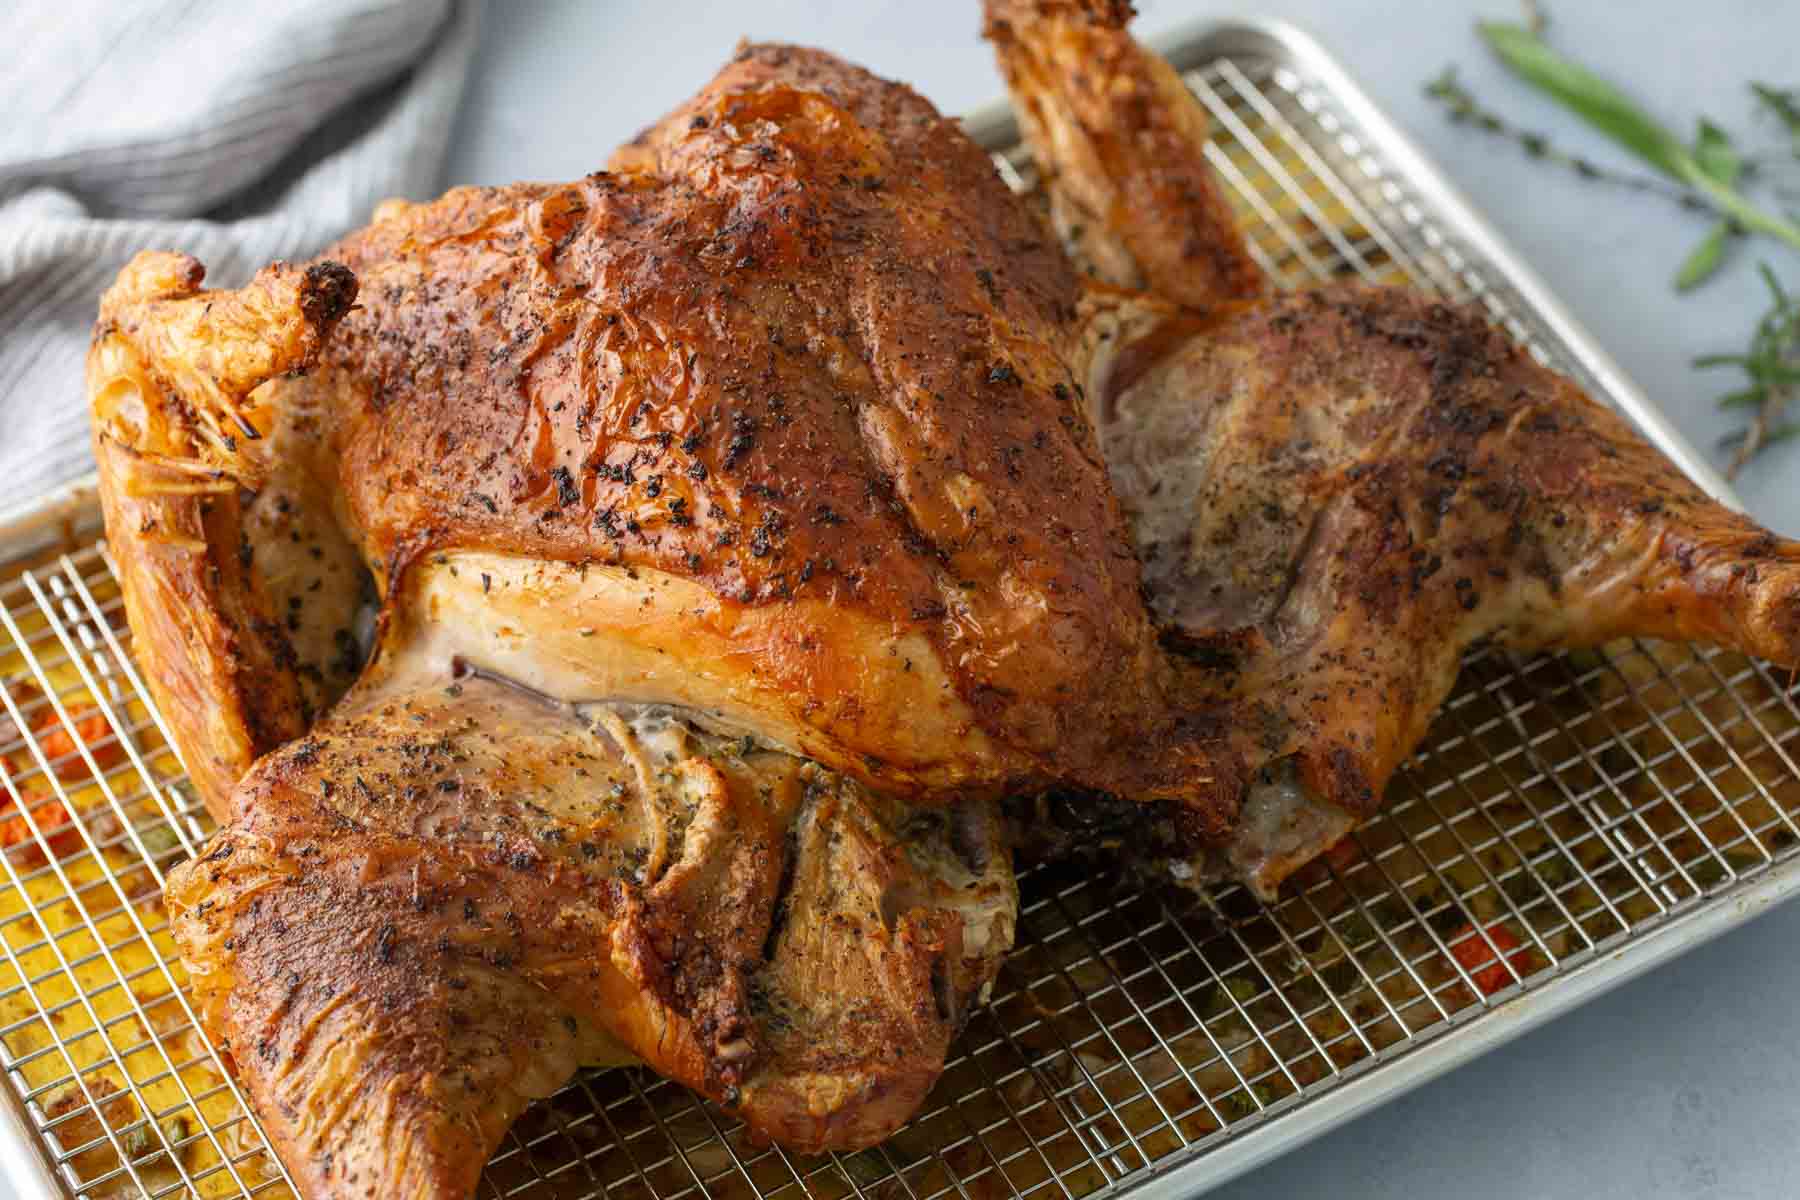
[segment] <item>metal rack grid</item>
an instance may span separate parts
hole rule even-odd
[[[855,1155],[803,1158],[751,1143],[740,1125],[678,1087],[639,1071],[588,1073],[521,1119],[488,1169],[483,1195],[661,1200],[707,1197],[919,1200],[1098,1196],[1176,1176],[1188,1188],[1219,1177],[1220,1150],[1277,1137],[1294,1113],[1443,1039],[1471,1038],[1496,1009],[1572,986],[1577,971],[1763,879],[1800,845],[1800,690],[1762,665],[1729,654],[1633,642],[1598,653],[1524,659],[1475,654],[1425,746],[1390,788],[1389,808],[1344,851],[1306,870],[1270,908],[1231,888],[1207,904],[1040,866],[1024,872],[1017,948],[920,1115],[886,1144]],[[289,1185],[194,1020],[158,899],[165,869],[193,852],[209,831],[134,672],[120,599],[101,546],[42,560],[0,587],[0,1069],[60,1188],[73,1196],[282,1194]],[[1286,284],[1351,275],[1477,299],[1538,357],[1606,391],[1569,344],[1401,177],[1328,89],[1275,41],[1247,50],[1241,34],[1186,77],[1218,124],[1209,156],[1240,202],[1259,263]],[[1030,167],[1015,150],[996,161],[1022,187]]]

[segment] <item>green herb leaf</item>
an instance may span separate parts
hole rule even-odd
[[[1760,405],[1766,397],[1766,389],[1759,385],[1722,395],[1717,401],[1717,406],[1725,409]]]
[[[1474,126],[1482,131],[1515,141],[1530,157],[1564,167],[1584,180],[1597,180],[1638,191],[1661,195],[1690,210],[1707,211],[1713,206],[1691,188],[1668,182],[1661,176],[1636,174],[1605,166],[1565,152],[1545,135],[1517,127],[1500,114],[1482,105],[1457,77],[1456,69],[1452,64],[1424,86],[1424,95],[1442,104],[1452,122]]]
[[[1736,221],[1743,229],[1768,234],[1800,249],[1800,225],[1765,212],[1707,171],[1685,145],[1614,86],[1582,66],[1559,55],[1523,26],[1501,22],[1480,22],[1476,27],[1486,42],[1511,69],[1657,169],[1700,192],[1718,213]]]
[[[1758,266],[1759,273],[1770,291],[1777,310],[1785,309],[1789,304],[1789,297],[1776,275],[1766,262],[1760,262]]]
[[[1800,366],[1787,365],[1778,358],[1764,354],[1746,355],[1730,354],[1703,355],[1693,360],[1693,366],[1704,369],[1721,366],[1734,366],[1743,370],[1759,383],[1787,386],[1800,385]]]
[[[1723,220],[1718,222],[1682,263],[1674,280],[1674,286],[1679,291],[1688,291],[1700,285],[1715,274],[1724,261],[1727,245],[1733,234],[1734,227],[1730,221]]]
[[[1748,386],[1720,398],[1721,406],[1753,409],[1747,428],[1723,440],[1721,446],[1734,449],[1726,477],[1733,477],[1751,458],[1769,445],[1793,436],[1794,422],[1784,420],[1789,403],[1800,393],[1800,304],[1796,304],[1766,263],[1758,266],[1772,298],[1771,307],[1758,319],[1745,352],[1738,354],[1708,354],[1693,361],[1696,367],[1732,366],[1748,375]]]
[[[1800,154],[1800,89],[1779,89],[1767,84],[1752,82],[1749,86],[1761,106],[1783,124],[1791,137],[1795,140],[1796,152]]]
[[[1747,365],[1746,368],[1757,381],[1767,385],[1790,387],[1800,386],[1800,365],[1789,365],[1778,362],[1764,362]]]
[[[1742,170],[1742,161],[1725,133],[1710,121],[1703,118],[1698,122],[1698,130],[1692,152],[1695,160],[1711,179],[1728,186],[1735,183]]]
[[[1506,22],[1479,22],[1476,28],[1485,41],[1511,69],[1585,119],[1589,123],[1660,170],[1678,179],[1684,176],[1683,165],[1693,161],[1681,142],[1614,86],[1582,66],[1560,56],[1526,27]]]

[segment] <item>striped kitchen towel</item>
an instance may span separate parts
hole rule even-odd
[[[207,265],[209,284],[236,286],[269,260],[307,256],[368,217],[375,203],[388,196],[423,198],[434,189],[476,40],[476,0],[112,0],[0,3],[0,44],[12,47],[0,83],[0,358],[0,514],[91,469],[81,367],[99,294],[133,253],[149,247],[190,252]]]

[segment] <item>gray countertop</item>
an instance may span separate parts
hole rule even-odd
[[[1800,955],[1800,906],[1789,905],[1221,1189],[1215,1196],[1450,1197],[1789,1197],[1800,1191]],[[1766,242],[1741,246],[1727,269],[1695,295],[1676,297],[1668,280],[1707,222],[1660,199],[1595,187],[1529,161],[1516,146],[1453,127],[1421,96],[1421,84],[1451,61],[1481,99],[1596,160],[1621,162],[1621,154],[1503,75],[1471,33],[1475,15],[1516,16],[1509,0],[1399,4],[1377,0],[1267,0],[1255,12],[1292,19],[1319,36],[1492,220],[1695,444],[1710,452],[1735,421],[1709,402],[1738,381],[1691,370],[1694,354],[1740,348],[1766,299],[1752,268],[1760,256],[1800,288],[1800,254]],[[946,111],[969,110],[999,92],[971,0],[613,0],[589,4],[492,4],[475,77],[454,143],[448,182],[493,183],[580,175],[600,165],[612,147],[692,92],[726,58],[739,35],[816,43],[917,87]],[[1751,116],[1746,79],[1800,85],[1800,5],[1791,0],[1736,0],[1704,6],[1670,0],[1550,3],[1554,40],[1633,90],[1682,133],[1702,111],[1748,140],[1775,143],[1776,130]],[[1768,452],[1737,481],[1748,508],[1779,531],[1800,536],[1800,440]],[[1192,0],[1141,0],[1140,33],[1158,31],[1216,10]]]

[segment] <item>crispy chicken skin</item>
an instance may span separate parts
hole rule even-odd
[[[1078,294],[1071,269],[997,180],[986,157],[920,97],[814,51],[748,46],[705,90],[618,154],[611,170],[566,186],[454,192],[434,205],[398,209],[330,251],[362,280],[362,300],[304,386],[334,392],[346,503],[367,559],[392,578],[423,556],[455,548],[636,568],[643,580],[676,579],[705,595],[659,616],[668,637],[730,632],[722,654],[679,666],[719,685],[711,706],[874,786],[920,795],[1070,776],[1096,787],[1193,793],[1195,741],[1175,728],[1128,541],[1063,351]],[[633,623],[637,597],[597,628]]]
[[[1023,131],[1048,182],[1053,222],[1072,258],[1096,277],[1193,307],[1259,294],[1266,282],[1250,258],[1234,216],[1202,151],[1211,124],[1170,63],[1140,47],[1123,28],[1132,11],[1126,0],[986,0],[985,33],[993,43]]]
[[[172,256],[142,260],[104,300],[88,377],[109,527],[146,672],[222,833],[170,882],[173,927],[217,1034],[307,1194],[463,1195],[511,1117],[582,1063],[627,1052],[739,1113],[758,1134],[807,1151],[870,1145],[906,1119],[941,1070],[948,1043],[1009,945],[1016,900],[992,794],[1015,780],[1069,778],[1196,797],[1209,731],[1184,728],[1065,353],[1077,278],[962,135],[915,96],[811,51],[746,49],[703,96],[620,155],[619,168],[570,185],[456,191],[431,206],[396,203],[307,269],[272,268],[241,293],[201,292],[198,263]],[[636,824],[613,818],[615,767],[648,758],[619,713],[674,705],[681,744],[639,775]],[[478,700],[472,681],[555,698],[543,713]],[[365,595],[380,609],[370,646],[356,626]],[[721,766],[719,746],[756,761]]]
[[[1100,284],[1087,301],[1087,385],[1112,482],[1132,522],[1150,603],[1169,643],[1205,670],[1198,692],[1225,711],[1246,785],[1232,834],[1198,858],[1166,835],[1128,840],[1134,854],[1187,880],[1236,876],[1263,894],[1378,809],[1387,781],[1419,742],[1469,646],[1485,640],[1521,650],[1590,645],[1629,635],[1715,642],[1789,666],[1800,662],[1800,543],[1779,538],[1703,494],[1620,417],[1532,360],[1470,308],[1450,307],[1408,290],[1342,285],[1260,299],[1234,273],[1161,267],[1142,255],[1093,254],[1074,246]],[[1136,46],[1123,27],[1130,7],[1106,0],[987,0],[988,29],[1054,198],[1095,211],[1089,197],[1111,194],[1106,235],[1120,245],[1170,245],[1167,230],[1182,225],[1218,238],[1221,261],[1243,263],[1236,231],[1219,232],[1224,205],[1209,184],[1152,190],[1138,181],[1206,175],[1198,141],[1158,138],[1153,130],[1203,128],[1202,110],[1160,59]],[[1095,821],[1142,820],[1115,807],[1048,804],[1089,842]],[[1142,283],[1155,295],[1128,295],[1105,286]]]
[[[212,425],[256,424],[266,432],[307,414],[288,458],[313,462],[381,594],[406,590],[408,572],[438,555],[482,551],[629,572],[629,583],[584,612],[598,636],[701,645],[633,698],[678,686],[689,702],[884,789],[930,797],[1064,780],[1119,793],[1181,797],[1211,826],[1210,727],[1190,722],[1140,599],[1127,527],[1110,493],[1070,359],[1079,286],[1069,264],[995,176],[987,157],[917,95],[810,50],[748,46],[698,97],[620,152],[614,169],[568,185],[456,190],[431,205],[392,204],[326,255],[356,275],[360,296],[307,373],[216,395],[171,378],[165,385]],[[161,352],[143,328],[115,335],[145,357]],[[134,441],[102,421],[101,443]],[[261,473],[223,464],[247,488]],[[165,316],[164,342],[187,330]]]
[[[311,714],[343,692],[356,667],[333,634],[347,627],[359,595],[359,565],[332,520],[330,500],[309,482],[302,455],[271,456],[269,442],[251,442],[254,427],[234,416],[258,387],[283,373],[308,369],[357,294],[354,278],[343,267],[325,262],[303,269],[276,263],[239,292],[201,291],[202,266],[189,256],[148,252],[135,257],[104,297],[88,362],[88,383],[104,516],[137,656],[198,790],[218,817],[230,789],[256,758],[304,732]],[[314,597],[302,610],[288,603],[309,587]],[[308,561],[304,582],[293,564],[297,557]]]
[[[669,710],[600,705],[578,710],[477,673],[426,686],[375,670],[312,732],[261,760],[235,792],[235,820],[170,879],[171,922],[206,1023],[229,1051],[284,1162],[307,1196],[466,1196],[509,1125],[529,1102],[559,1089],[579,1065],[644,1061],[741,1115],[759,1132],[803,1151],[872,1144],[901,1125],[937,1078],[948,1044],[1012,943],[1013,874],[992,805],[975,803],[915,811],[787,755],[694,733]]]
[[[1170,643],[1205,669],[1215,701],[1230,708],[1233,745],[1251,780],[1234,835],[1199,875],[1239,877],[1265,893],[1379,808],[1387,782],[1417,744],[1454,683],[1464,651],[1483,641],[1522,651],[1600,644],[1625,635],[1714,642],[1787,665],[1800,662],[1800,548],[1707,497],[1621,418],[1540,365],[1477,314],[1401,289],[1335,287],[1219,307],[1203,319],[1164,315],[1185,333],[1172,350],[1166,331],[1141,336],[1138,361],[1117,363],[1094,390],[1116,488],[1134,516],[1149,594]]]

